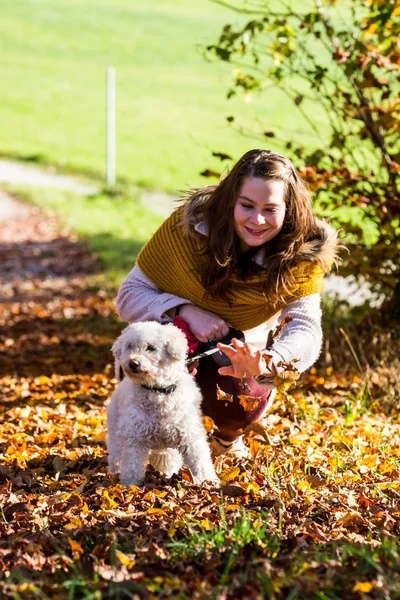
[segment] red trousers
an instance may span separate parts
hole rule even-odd
[[[204,414],[212,418],[218,429],[214,432],[217,437],[227,441],[233,441],[241,435],[237,432],[244,429],[250,424],[258,421],[269,408],[273,398],[272,391],[260,385],[251,378],[247,378],[246,382],[250,390],[243,389],[240,379],[218,374],[219,367],[211,356],[200,359],[195,378],[201,390],[203,397],[202,409]],[[246,411],[239,402],[238,395],[244,395],[262,398],[254,410]],[[233,395],[233,402],[228,402],[217,399],[216,388],[217,384],[223,392]]]

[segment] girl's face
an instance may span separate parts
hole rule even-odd
[[[240,240],[242,252],[254,247],[260,246],[266,242],[272,240],[281,230],[283,226],[286,210],[284,198],[285,185],[283,181],[270,180],[254,177],[248,177],[244,180],[234,207],[234,222],[235,230]]]

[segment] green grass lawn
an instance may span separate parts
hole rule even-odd
[[[249,104],[237,97],[227,102],[225,94],[230,82],[232,65],[206,62],[200,51],[205,45],[214,42],[224,23],[238,21],[241,17],[208,0],[201,2],[194,0],[151,0],[141,3],[124,0],[5,0],[1,3],[0,36],[0,69],[2,85],[0,91],[0,154],[31,158],[67,169],[105,176],[105,69],[112,64],[117,70],[117,175],[145,187],[174,191],[205,181],[199,174],[205,167],[220,169],[220,162],[210,156],[213,150],[225,152],[237,158],[251,147],[267,146],[279,151],[289,138],[313,144],[317,139],[287,99],[278,91],[271,91]],[[237,133],[226,122],[225,115],[236,114],[239,124],[251,131],[256,131],[256,119],[261,119],[264,127],[277,131],[277,138],[264,141]]]

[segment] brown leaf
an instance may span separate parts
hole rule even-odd
[[[217,400],[219,400],[229,402],[233,402],[233,395],[225,393],[217,384],[216,386],[216,390]]]
[[[243,390],[246,391],[250,391],[250,386],[247,384],[246,379],[247,375],[246,372],[240,380],[240,384]]]
[[[249,433],[252,431],[260,435],[269,445],[273,445],[265,428],[259,423],[255,422],[246,427],[244,431],[245,434]]]
[[[272,362],[272,355],[268,354],[264,352],[263,353],[262,355],[265,361],[266,365],[266,366],[269,370]]]
[[[222,174],[211,169],[206,169],[199,173],[204,177],[215,178],[220,179],[221,175]]]
[[[287,315],[282,321],[275,329],[275,330],[269,332],[266,347],[269,350],[272,345],[279,337],[283,329],[286,325],[294,319],[291,316]]]
[[[316,488],[325,486],[326,485],[326,481],[322,478],[312,475],[307,475],[305,478],[310,484],[312,488]]]
[[[233,497],[246,496],[247,492],[239,485],[222,485],[220,489],[224,496]]]
[[[215,157],[219,158],[221,161],[226,160],[232,160],[232,158],[230,155],[220,152],[212,152],[212,155]]]
[[[65,463],[61,458],[60,456],[56,455],[53,460],[53,468],[55,473],[60,475],[61,477],[68,469],[68,468]]]
[[[181,472],[182,478],[189,483],[193,484],[194,482],[194,478],[192,473],[190,469],[189,468],[185,468],[181,470]]]

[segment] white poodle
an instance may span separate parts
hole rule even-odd
[[[109,401],[107,409],[109,467],[112,474],[120,470],[120,482],[126,486],[143,484],[146,467],[148,463],[169,477],[182,467],[182,460],[199,480],[219,481],[214,469],[200,411],[201,393],[185,365],[187,347],[186,336],[172,324],[162,325],[153,321],[132,324],[124,330],[113,346],[114,355],[120,362],[126,376],[120,383]]]

